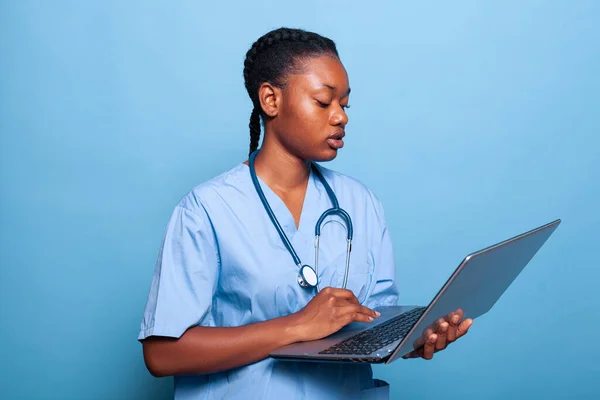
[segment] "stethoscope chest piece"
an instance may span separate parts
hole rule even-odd
[[[318,280],[315,270],[311,267],[307,265],[303,265],[299,270],[298,277],[297,276],[298,282],[302,287],[309,288],[316,287]]]

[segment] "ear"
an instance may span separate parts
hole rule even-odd
[[[278,115],[279,110],[281,106],[281,99],[282,93],[280,89],[274,86],[267,82],[265,82],[259,87],[258,94],[258,98],[260,102],[263,112],[269,117],[274,117]]]

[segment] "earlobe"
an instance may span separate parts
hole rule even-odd
[[[280,90],[269,83],[263,83],[259,88],[259,99],[263,112],[269,117],[275,117],[278,113],[279,106],[280,102],[281,92]]]

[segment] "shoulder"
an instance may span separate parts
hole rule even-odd
[[[247,170],[247,166],[241,163],[225,171],[192,187],[188,192],[183,195],[176,206],[191,212],[205,214],[215,203],[221,203],[226,198],[230,198],[235,194],[239,195],[244,190],[241,190],[245,182],[243,174]]]
[[[331,169],[324,167],[317,163],[318,168],[321,172],[323,176],[332,187],[337,196],[347,199],[351,199],[355,202],[360,202],[372,210],[376,214],[378,218],[383,219],[383,205],[379,198],[371,189],[358,179],[347,174]]]

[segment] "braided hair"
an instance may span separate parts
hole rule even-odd
[[[249,126],[250,132],[250,154],[258,148],[260,133],[260,117],[264,114],[258,97],[258,89],[262,83],[267,82],[279,88],[285,87],[285,81],[288,75],[299,72],[301,67],[299,61],[303,58],[314,57],[326,54],[339,58],[335,43],[331,40],[318,34],[299,29],[280,28],[264,34],[253,44],[246,54],[243,73],[245,85],[253,105]]]

